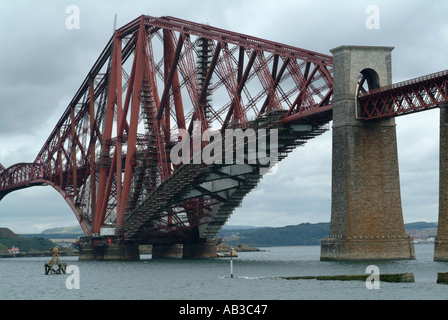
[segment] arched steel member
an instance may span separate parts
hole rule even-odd
[[[5,189],[0,192],[0,201],[8,194],[15,191],[34,186],[42,186],[47,185],[52,187],[61,194],[61,195],[73,211],[81,227],[85,234],[89,234],[89,228],[82,219],[80,214],[73,200],[62,187],[51,181],[42,178],[42,174],[36,173],[33,163],[18,163],[6,168],[0,165],[0,173],[1,177],[0,182],[0,189]]]

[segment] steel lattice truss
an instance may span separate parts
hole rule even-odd
[[[361,117],[365,120],[388,118],[426,110],[437,107],[442,103],[448,103],[448,70],[435,73],[387,86],[367,91],[361,91],[358,97],[361,109]]]
[[[0,164],[0,200],[10,192],[37,185],[50,185],[60,193],[71,207],[86,235],[97,234],[102,226],[114,226],[126,241],[153,243],[171,238],[193,241],[200,237],[213,237],[234,209],[260,180],[259,165],[175,165],[169,160],[170,150],[179,143],[178,134],[183,129],[191,135],[196,130],[222,133],[227,128],[275,128],[279,130],[280,160],[294,148],[326,130],[321,127],[332,119],[333,82],[332,75],[332,60],[330,56],[170,17],[141,16],[115,32],[89,73],[40,151],[33,163],[19,163],[7,168]],[[358,100],[363,120],[385,118],[428,109],[448,101],[447,86],[448,70],[397,84],[367,91],[363,87],[366,78],[361,78]],[[202,142],[202,150],[208,142]]]
[[[280,160],[293,149],[325,131],[322,126],[332,119],[333,82],[332,75],[332,60],[330,56],[170,17],[141,16],[115,32],[65,111],[33,163],[19,163],[7,168],[0,164],[0,200],[10,192],[37,185],[50,185],[60,193],[71,207],[86,235],[97,234],[102,226],[114,226],[126,241],[153,243],[171,238],[192,241],[201,237],[214,237],[233,210],[260,180],[259,165],[175,165],[169,160],[170,150],[179,143],[178,134],[183,129],[191,135],[197,130],[223,133],[226,128],[274,128],[279,130]],[[438,73],[393,85],[367,91],[363,87],[366,78],[361,78],[358,100],[363,120],[385,118],[428,109],[448,101],[447,87],[448,71]],[[202,150],[208,142],[202,142]]]
[[[202,132],[208,129],[222,132],[227,128],[248,128],[259,119],[271,119],[268,115],[280,116],[280,126],[303,123],[315,126],[327,123],[331,118],[333,92],[332,57],[326,55],[170,17],[141,16],[116,31],[93,66],[33,163],[20,163],[7,168],[0,165],[0,199],[12,191],[36,185],[51,185],[61,193],[74,212],[86,235],[95,234],[105,225],[115,226],[131,237],[131,230],[159,230],[180,236],[186,230],[197,228],[218,200],[225,201],[217,193],[212,197],[206,194],[189,198],[181,181],[199,181],[203,173],[187,166],[174,166],[169,159],[169,151],[179,140],[170,138],[181,129],[193,132],[195,123],[199,123]],[[146,208],[145,225],[138,225],[136,210],[143,207],[152,200],[150,208]],[[243,170],[247,181],[253,181],[252,187],[260,179]],[[219,174],[231,176],[232,168],[222,168]],[[177,200],[177,205],[163,204]]]

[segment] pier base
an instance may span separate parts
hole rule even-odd
[[[183,247],[183,258],[187,259],[192,258],[216,258],[217,256],[216,244],[212,243],[194,243],[190,244],[184,244]]]
[[[183,249],[183,245],[181,244],[156,244],[158,245],[153,245],[152,252],[152,259],[182,259]]]
[[[341,239],[327,238],[321,240],[321,261],[328,261],[363,260],[391,260],[389,259],[400,260],[415,259],[415,250],[413,240],[412,238],[390,239],[353,239],[347,240]]]
[[[161,244],[153,245],[152,252],[152,259],[180,259],[203,258],[216,258],[217,256],[216,245],[213,243],[191,243],[187,244]]]
[[[436,236],[435,238],[434,251],[434,261],[448,261],[448,237],[440,236]]]
[[[107,260],[140,260],[139,245],[125,245],[111,244],[107,246],[100,246],[84,245],[80,246],[79,251],[79,260],[84,261]]]

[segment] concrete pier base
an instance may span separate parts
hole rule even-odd
[[[448,237],[440,236],[436,236],[435,238],[434,251],[434,261],[448,261]]]
[[[183,244],[156,244],[158,245],[153,245],[152,252],[152,259],[182,259],[183,249]]]
[[[387,239],[352,239],[348,240],[342,239],[327,238],[321,240],[321,254],[320,261],[327,261],[364,260],[388,260],[392,259],[397,260],[404,260],[415,259],[415,250],[412,238],[396,239],[391,238]]]
[[[139,245],[126,245],[110,244],[106,246],[100,246],[84,245],[80,246],[79,251],[79,260],[84,261],[112,260],[140,260]]]
[[[79,254],[78,259],[81,261],[93,261],[104,260],[104,254],[105,248],[101,247],[96,247],[89,245],[83,245],[79,247]]]
[[[217,257],[217,253],[216,246],[214,243],[193,243],[191,244],[184,244],[183,247],[183,257],[184,259],[195,258],[215,258]]]
[[[161,244],[153,245],[152,254],[152,259],[180,259],[203,258],[216,258],[217,256],[216,245],[213,243],[190,243],[188,244]]]

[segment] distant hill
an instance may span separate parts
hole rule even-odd
[[[81,227],[78,225],[79,226],[65,227],[61,227],[57,228],[47,229],[41,232],[41,234],[61,234],[59,233],[66,234],[80,234],[84,235],[84,232],[83,232]]]
[[[405,224],[405,229],[410,229],[419,230],[429,228],[437,228],[438,224],[437,223],[429,222],[415,222],[413,223],[409,223]]]
[[[222,228],[222,230],[235,230],[248,229],[252,229],[267,228],[265,227],[251,226],[231,225],[224,225]]]
[[[0,238],[17,239],[20,237],[14,233],[14,232],[7,228],[0,228]]]
[[[230,237],[230,236],[239,234],[243,232],[248,232],[272,228],[270,227],[264,227],[244,226],[227,226],[225,224],[218,235],[218,238],[225,237]]]
[[[277,246],[288,246],[311,245],[320,245],[320,240],[328,236],[330,223],[317,223],[315,224],[307,223],[297,225],[273,228],[269,227],[253,229],[231,230],[234,232],[238,232],[238,239],[226,241],[229,245],[235,246],[239,244],[247,244],[250,246],[258,247]],[[221,237],[224,233],[220,233],[217,237]]]
[[[36,252],[45,251],[49,250],[55,246],[53,242],[47,239],[41,237],[25,238],[20,237],[8,228],[0,228],[0,253],[8,253],[8,249],[11,249],[13,246],[18,248],[20,252]]]

